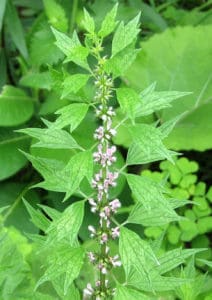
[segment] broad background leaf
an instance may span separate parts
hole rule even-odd
[[[0,4],[0,31],[1,31],[3,20],[5,11],[6,5],[7,0],[2,0]]]
[[[212,107],[211,103],[207,103],[211,98],[212,91],[211,78],[211,71],[212,57],[210,43],[210,37],[212,33],[212,26],[206,26],[188,27],[179,27],[167,30],[161,34],[156,34],[147,41],[142,43],[142,50],[136,60],[128,72],[127,77],[130,83],[139,90],[146,87],[156,80],[157,84],[157,90],[168,90],[189,91],[194,93],[174,102],[173,108],[167,109],[162,113],[161,117],[163,121],[168,120],[185,111],[189,111],[188,115],[183,118],[177,125],[173,132],[165,142],[170,148],[178,150],[180,149],[187,150],[195,149],[196,150],[205,150],[212,147],[212,136],[211,123]],[[137,80],[142,77],[142,81]]]
[[[68,20],[66,16],[65,12],[63,8],[59,3],[54,0],[43,0],[45,11],[46,14],[49,20],[49,23],[54,27],[57,29],[63,31],[61,32],[66,32],[68,28]]]
[[[30,119],[32,115],[34,110],[34,106],[31,98],[22,90],[18,88],[12,86],[6,85],[8,86],[5,86],[1,94],[0,95],[0,126],[14,126],[19,125],[25,122]]]
[[[30,138],[26,136],[15,133],[11,130],[2,128],[0,130],[0,166],[1,164],[0,173],[0,180],[3,180],[11,176],[17,172],[26,165],[27,161],[27,159],[20,153],[18,149],[23,149],[21,150],[27,151],[29,148],[30,142]]]

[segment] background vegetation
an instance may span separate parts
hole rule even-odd
[[[70,35],[75,28],[82,37],[84,31],[82,21],[85,6],[99,25],[106,12],[118,1],[106,0],[87,1],[53,0],[0,0],[0,7],[0,133],[0,206],[2,229],[0,239],[1,246],[0,257],[0,299],[52,299],[56,293],[48,284],[33,297],[34,286],[41,273],[42,257],[36,256],[36,245],[30,242],[34,234],[43,232],[44,224],[33,224],[22,200],[23,196],[35,208],[37,204],[50,206],[58,211],[63,211],[71,201],[62,202],[64,195],[60,193],[47,191],[40,188],[28,189],[33,185],[41,181],[41,176],[32,166],[18,149],[43,158],[56,159],[62,163],[67,163],[71,154],[71,150],[36,148],[32,146],[36,140],[16,131],[31,127],[45,127],[42,120],[55,121],[55,112],[75,99],[65,95],[60,100],[60,75],[78,71],[76,66],[61,63],[63,55],[56,46],[50,26]],[[180,289],[173,295],[166,295],[164,299],[212,299],[212,281],[210,271],[211,264],[204,262],[212,259],[211,243],[212,217],[211,213],[212,197],[212,161],[210,157],[212,152],[212,104],[211,100],[212,90],[211,80],[212,54],[211,50],[212,22],[211,1],[181,1],[173,0],[161,1],[119,0],[118,19],[128,21],[141,11],[141,32],[138,44],[139,50],[136,60],[130,68],[123,62],[124,75],[120,78],[123,83],[140,91],[156,81],[156,91],[167,90],[189,91],[193,93],[174,102],[173,107],[153,114],[147,118],[141,117],[140,122],[151,123],[155,121],[162,123],[184,112],[175,128],[165,141],[166,145],[172,149],[183,153],[183,158],[179,158],[174,166],[167,162],[147,164],[141,169],[137,167],[131,167],[134,173],[141,173],[158,181],[164,180],[174,197],[189,200],[197,205],[188,204],[186,208],[178,207],[178,213],[188,219],[173,223],[167,227],[142,227],[135,224],[135,230],[146,237],[154,240],[165,230],[162,249],[170,249],[180,245],[184,248],[209,248],[198,254],[196,262],[197,273],[189,266],[184,270],[199,281],[198,290],[191,283],[186,290]],[[83,146],[92,146],[91,137],[96,126],[91,114],[90,113],[73,134]],[[124,205],[120,212],[120,220],[124,219],[134,202],[125,181],[121,180],[114,193],[123,201]],[[126,134],[125,126],[120,126],[114,141],[119,147],[119,158],[117,164],[121,167],[132,138]],[[88,238],[87,226],[92,215],[88,212],[88,218],[80,229],[80,237],[82,241]],[[93,94],[92,87],[80,90],[79,98],[89,99]],[[118,124],[123,117],[120,110],[114,120]],[[78,285],[83,287],[87,279],[81,278]],[[109,36],[107,42],[109,47],[111,41]],[[201,274],[209,272],[207,278]],[[38,222],[35,217],[34,223]]]

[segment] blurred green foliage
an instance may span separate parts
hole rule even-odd
[[[211,260],[212,256],[212,252],[210,248],[210,233],[212,230],[212,210],[211,206],[212,200],[212,186],[208,187],[204,182],[198,180],[197,174],[199,167],[198,163],[194,161],[189,161],[185,156],[176,160],[175,165],[170,162],[166,161],[160,163],[160,172],[147,170],[142,171],[142,175],[149,177],[157,182],[161,182],[165,181],[165,186],[171,198],[178,199],[179,202],[187,199],[191,202],[184,207],[177,208],[179,215],[183,217],[181,221],[173,223],[167,227],[149,227],[144,230],[146,236],[154,238],[158,237],[165,228],[166,230],[165,247],[169,248],[175,245],[187,247],[188,242],[192,248],[208,248],[208,250],[196,255],[200,258]],[[202,262],[196,262],[201,266],[202,266]]]

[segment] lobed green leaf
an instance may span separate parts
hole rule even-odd
[[[172,156],[178,154],[169,150],[163,145],[162,140],[163,136],[159,128],[156,128],[153,126],[145,124],[135,124],[137,125],[127,127],[132,139],[132,143],[128,150],[127,159],[127,164],[130,165],[143,164],[160,160],[167,159],[173,162]]]
[[[92,34],[94,34],[95,26],[94,20],[90,15],[86,9],[84,7],[84,14],[83,25],[86,31]]]
[[[117,88],[116,91],[118,101],[123,112],[124,112],[128,115],[130,119],[135,120],[136,108],[140,100],[138,94],[133,89],[129,88]]]
[[[51,222],[51,224],[46,232],[47,232],[48,236],[46,243],[47,246],[51,243],[57,244],[59,242],[64,241],[64,240],[69,242],[69,245],[73,246],[76,243],[78,232],[81,226],[83,220],[84,212],[84,201],[79,201],[75,203],[66,208],[62,214]]]
[[[60,161],[38,157],[36,157],[26,153],[24,153],[26,157],[30,160],[34,167],[44,178],[44,182],[35,185],[38,187],[41,187],[45,189],[60,192],[66,193],[65,200],[67,200],[78,188],[80,184],[84,177],[85,177],[90,181],[92,177],[93,173],[93,164],[92,153],[89,151],[84,151],[76,154],[72,156],[70,160],[66,166]]]
[[[88,70],[89,70],[89,66],[87,62],[87,57],[89,53],[88,49],[81,45],[80,41],[76,32],[73,33],[72,38],[70,38],[65,34],[59,31],[52,27],[52,31],[56,39],[56,45],[67,57],[64,62],[67,62],[72,61],[82,67]]]
[[[144,226],[161,226],[169,223],[174,221],[178,221],[182,218],[173,212],[175,211],[171,211],[164,206],[162,207],[158,206],[160,207],[155,206],[151,208],[151,210],[147,209],[142,203],[138,202],[136,204],[131,211],[129,216],[127,220],[128,223],[140,224]],[[168,203],[168,198],[167,201]]]
[[[37,283],[36,289],[42,284],[47,281],[52,281],[57,279],[64,275],[64,279],[63,288],[64,295],[66,295],[73,281],[78,275],[83,264],[84,254],[84,250],[80,247],[74,248],[67,244],[62,244],[56,246],[54,251],[49,253],[48,258],[47,256],[48,265],[47,269],[44,274]]]
[[[132,43],[112,57],[107,60],[105,65],[104,68],[107,73],[112,73],[113,78],[115,78],[126,74],[127,71],[132,64],[136,57],[139,51],[139,49],[133,49],[135,48],[134,44],[136,44],[134,42]]]
[[[114,35],[112,43],[112,57],[125,48],[135,40],[140,30],[138,28],[137,29],[140,16],[140,14],[139,14],[125,26],[123,22],[122,21],[119,25]]]
[[[70,130],[71,132],[75,130],[77,128],[84,118],[88,110],[88,105],[84,103],[75,103],[64,107],[55,112],[57,113],[55,114],[60,114],[60,115],[56,120],[54,124],[55,127],[60,129],[66,127],[64,126],[70,125]]]
[[[50,224],[50,222],[44,215],[41,211],[35,209],[25,200],[23,200],[27,210],[31,218],[31,220],[33,223],[35,225],[40,229],[45,232],[48,228]]]
[[[129,287],[119,285],[116,287],[116,291],[114,296],[114,300],[130,300],[134,299],[139,300],[146,300],[150,299],[150,298],[139,291],[136,290]]]
[[[70,94],[74,94],[78,92],[87,82],[90,76],[91,75],[81,74],[76,74],[74,75],[70,75],[66,77],[63,83],[63,89],[62,96],[60,97],[64,98]]]
[[[43,129],[39,128],[31,128],[21,129],[17,132],[21,132],[26,134],[37,139],[37,140],[40,140],[31,146],[33,147],[41,147],[53,149],[79,149],[80,147],[75,140],[68,132],[64,130],[58,129],[52,127],[52,128]]]
[[[191,92],[187,92],[169,91],[157,92],[154,90],[156,84],[154,83],[141,92],[140,96],[140,100],[141,99],[136,112],[137,117],[142,116],[148,115],[152,113],[160,110],[166,108],[171,107],[171,102],[175,100],[191,94]]]
[[[99,36],[103,38],[109,35],[115,29],[116,23],[115,19],[116,17],[118,6],[118,2],[112,9],[105,17],[103,21],[100,29],[98,33]]]

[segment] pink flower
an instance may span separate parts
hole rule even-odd
[[[102,233],[101,237],[100,244],[103,244],[107,242],[108,241],[108,237],[107,233]]]
[[[87,286],[83,291],[84,300],[85,299],[87,299],[87,296],[92,296],[94,292],[94,290],[91,285],[92,284],[88,283]]]
[[[122,207],[121,206],[121,201],[120,203],[119,199],[115,199],[109,203],[109,205],[111,208],[112,212],[116,213],[118,208]]]
[[[103,191],[102,190],[98,190],[97,199],[100,203],[102,200],[103,195]]]
[[[107,269],[104,263],[100,262],[98,265],[99,271],[100,269],[102,274],[107,274]]]
[[[89,224],[88,229],[91,233],[90,236],[93,237],[96,235],[96,231],[94,227],[95,226],[90,225]]]
[[[95,201],[93,201],[95,200],[91,198],[87,200],[89,201],[89,203],[91,206],[91,212],[95,213],[97,210],[97,205]]]
[[[104,130],[103,126],[101,126],[96,129],[94,134],[94,138],[100,140],[100,141],[104,139]]]
[[[106,267],[103,267],[101,270],[102,274],[107,274],[107,270]]]
[[[107,179],[106,179],[108,183],[108,185],[115,186],[116,186],[116,182],[115,181],[118,177],[118,173],[116,172],[112,173],[114,172],[107,172]]]
[[[108,108],[107,115],[111,116],[115,116],[115,111],[114,113],[113,107],[109,106],[111,107]]]
[[[114,227],[116,228],[112,228],[111,231],[111,235],[114,240],[116,238],[119,237],[120,233],[120,231],[119,227]]]
[[[117,255],[113,256],[115,257],[110,257],[109,259],[111,264],[112,264],[113,267],[120,267],[122,264],[120,260],[119,261],[119,256]]]
[[[88,252],[88,257],[91,263],[94,263],[96,260],[96,258],[93,252]]]
[[[109,206],[105,206],[101,212],[100,212],[99,216],[104,219],[107,220],[108,217],[110,217],[110,211],[111,211]]]
[[[109,133],[112,135],[110,136],[115,136],[117,133],[116,129],[111,128],[109,131]]]

